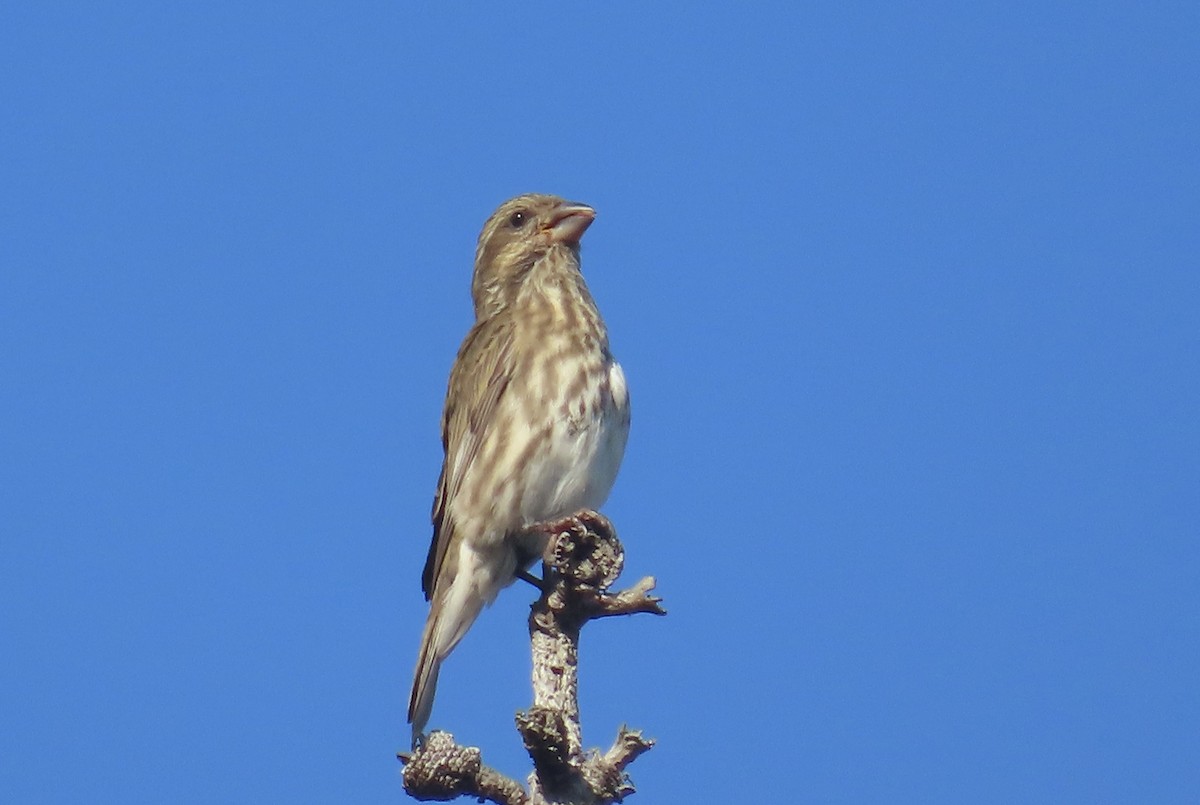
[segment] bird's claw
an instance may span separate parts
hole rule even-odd
[[[518,570],[515,574],[516,578],[529,584],[541,591],[544,591],[545,587],[544,579],[538,577],[525,570]]]

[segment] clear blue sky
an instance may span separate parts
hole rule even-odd
[[[1186,803],[1200,800],[1200,14],[1196,3],[797,4],[496,4],[486,11],[434,10],[397,3],[112,3],[7,3],[0,18],[0,800],[15,803],[389,803],[403,800],[394,752],[407,744],[404,708],[425,605],[418,589],[440,456],[438,420],[450,363],[470,320],[469,277],[476,233],[495,204],[522,191],[552,192],[595,205],[599,216],[584,240],[584,268],[629,378],[635,414],[627,458],[608,508],[629,550],[628,579],[655,573],[671,616],[595,623],[583,635],[584,738],[605,747],[622,721],[643,728],[661,744],[632,767],[638,802]],[[528,699],[525,587],[510,588],[447,664],[433,720],[515,775],[527,766],[510,718]]]

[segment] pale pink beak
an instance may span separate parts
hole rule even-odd
[[[565,202],[556,208],[551,218],[548,230],[552,239],[557,242],[561,242],[571,246],[577,246],[583,234],[593,221],[596,214],[594,209],[584,204]]]

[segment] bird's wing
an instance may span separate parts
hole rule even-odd
[[[442,418],[442,438],[445,455],[432,511],[433,536],[422,577],[422,589],[427,601],[432,598],[435,585],[456,528],[451,511],[451,505],[486,436],[496,410],[511,381],[513,365],[509,359],[511,341],[509,329],[500,321],[490,319],[476,324],[463,342],[452,370]]]

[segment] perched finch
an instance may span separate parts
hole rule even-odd
[[[624,374],[610,353],[607,330],[580,272],[579,240],[596,215],[592,208],[553,196],[530,194],[507,200],[487,220],[478,239],[472,284],[475,318],[452,367],[442,420],[444,459],[433,509],[433,538],[422,578],[423,593],[431,603],[421,642],[408,711],[415,745],[429,719],[440,666],[487,604],[543,554],[548,535],[534,526],[566,517],[582,509],[597,509],[606,501],[623,456],[631,417]]]

